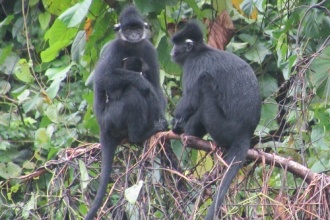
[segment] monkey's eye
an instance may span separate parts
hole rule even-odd
[[[186,39],[185,42],[186,51],[189,52],[191,51],[194,45],[194,42],[192,40],[188,39]]]

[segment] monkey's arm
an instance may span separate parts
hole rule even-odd
[[[204,72],[200,74],[200,75],[192,86],[191,85],[180,100],[176,107],[174,111],[174,117],[172,121],[173,127],[173,131],[178,134],[183,133],[183,129],[186,123],[197,111],[201,104],[203,98],[207,98],[205,96],[206,92],[205,91],[210,89],[213,90],[213,88],[206,87],[204,86],[209,86],[209,82],[212,82],[213,78],[211,74],[207,72]],[[209,95],[209,90],[208,93]]]

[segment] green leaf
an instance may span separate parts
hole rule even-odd
[[[323,158],[321,159],[315,163],[313,165],[311,168],[312,171],[318,173],[322,172],[326,170],[329,170],[330,168],[330,159],[326,158]]]
[[[246,15],[250,16],[252,13],[255,7],[254,4],[254,0],[245,0],[241,3],[240,7]]]
[[[46,129],[44,128],[39,128],[35,133],[35,141],[36,145],[44,147],[47,145],[50,140],[50,138],[48,134]]]
[[[36,95],[30,100],[29,100],[23,104],[23,109],[25,113],[27,113],[33,109],[36,109],[38,105],[37,105],[40,101],[41,98],[40,97],[38,93],[37,95]]]
[[[46,30],[48,28],[51,18],[51,14],[49,12],[45,11],[44,13],[40,13],[38,18],[39,20],[40,25],[43,30]]]
[[[42,0],[42,2],[46,10],[50,12],[52,14],[59,15],[68,8],[77,2],[79,2],[79,0],[46,0]]]
[[[7,179],[11,178],[18,177],[21,173],[22,168],[14,163],[13,162],[9,162],[5,164],[4,163],[0,163],[0,177]]]
[[[45,112],[45,114],[52,122],[57,123],[59,122],[58,111],[56,106],[55,105],[52,105],[48,106]]]
[[[51,46],[57,42],[66,41],[71,41],[75,36],[78,30],[77,28],[69,28],[64,24],[62,20],[58,19],[56,19],[54,23],[50,29],[45,33],[44,39],[49,41],[49,45]]]
[[[179,66],[176,64],[172,62],[171,58],[170,53],[172,46],[168,44],[168,41],[166,37],[167,36],[163,36],[159,42],[157,49],[159,56],[159,58],[158,58],[162,69],[164,69],[166,73],[172,74],[175,75],[179,75],[181,74],[181,70]]]
[[[189,6],[190,7],[191,7],[196,15],[200,18],[202,18],[201,15],[201,11],[197,4],[198,3],[194,0],[185,0],[185,1]]]
[[[28,63],[25,59],[21,59],[17,64],[15,68],[15,74],[17,78],[23,82],[28,83],[32,82],[34,79],[30,71],[30,67]]]
[[[86,40],[86,32],[84,31],[79,31],[76,36],[71,46],[71,57],[72,61],[77,62],[75,63],[80,63],[81,60],[85,50]]]
[[[330,145],[330,141],[327,133],[324,128],[324,126],[314,126],[312,130],[311,137],[311,141],[313,144],[313,146],[321,150],[328,150]]]
[[[90,179],[88,173],[85,163],[82,160],[78,160],[79,166],[80,175],[81,185],[81,191],[84,192],[86,191],[84,190],[86,190]]]
[[[10,83],[6,81],[2,81],[4,80],[0,81],[0,95],[3,95],[10,91],[11,87]]]
[[[20,58],[14,53],[9,53],[11,54],[7,56],[4,61],[0,66],[0,71],[4,72],[5,74],[10,75],[14,73],[14,71],[13,71]],[[1,49],[0,52],[2,52]]]
[[[4,49],[0,49],[0,65],[2,65],[6,59],[10,54],[12,51],[13,45],[11,44],[9,45],[8,46],[3,48]]]
[[[58,55],[60,51],[69,45],[71,41],[67,40],[62,40],[64,41],[59,41],[55,43],[47,49],[44,51],[42,51],[40,55],[41,55],[42,62],[46,63],[51,61],[55,59]]]
[[[141,180],[137,183],[139,184],[136,184],[130,187],[125,190],[125,197],[128,202],[133,205],[134,205],[137,199],[144,182]]]
[[[303,31],[308,37],[313,38],[318,38],[320,34],[320,30],[319,27],[324,16],[325,15],[321,14],[320,13],[317,9],[313,9],[309,11],[304,20]]]
[[[10,143],[7,141],[1,141],[0,144],[0,150],[6,151],[4,150],[6,150],[10,147]]]
[[[59,17],[67,27],[74,27],[81,23],[86,16],[88,12],[89,7],[90,7],[92,1],[90,0],[85,0],[83,1],[78,3],[73,6],[62,13]]]
[[[266,102],[262,104],[261,117],[259,124],[269,129],[270,130],[276,130],[278,127],[276,120],[278,111],[276,101],[273,99],[267,99],[267,101]]]
[[[20,104],[29,99],[30,92],[31,91],[27,89],[25,90],[19,95],[18,96],[17,98],[19,103],[20,103]]]
[[[141,13],[141,14],[146,15],[147,15],[151,12],[155,12],[158,13],[165,8],[165,3],[164,1],[152,0],[135,0],[134,2],[137,7]]]
[[[330,60],[330,47],[328,47],[323,50],[323,53],[313,60],[313,61],[308,72],[308,76],[311,83],[316,89],[316,92],[319,97],[325,99],[325,103],[330,103],[330,64],[329,66]]]
[[[33,211],[37,206],[37,201],[38,201],[35,196],[35,193],[33,192],[31,192],[30,196],[30,200],[26,203],[25,204],[23,207],[22,214],[23,218],[27,219],[30,215],[32,209]]]
[[[268,55],[272,53],[270,51],[264,42],[258,42],[254,44],[251,49],[246,52],[244,56],[249,60],[257,63],[260,64],[263,62],[267,54]]]
[[[14,15],[7,15],[3,21],[1,22],[0,23],[0,29],[4,27],[5,26],[10,25],[13,19],[15,18]]]
[[[57,95],[60,85],[61,82],[66,78],[67,74],[71,68],[72,66],[72,64],[68,65],[70,66],[64,67],[54,68],[50,68],[46,71],[45,75],[48,77],[49,81],[53,81],[46,91],[47,95],[52,99]]]
[[[46,73],[45,74],[48,78],[49,82],[50,80],[54,81],[56,80],[61,81],[65,79],[67,75],[67,74],[72,66],[72,64],[70,64],[70,65],[66,67],[52,68],[47,69]]]
[[[61,81],[55,80],[57,81],[53,81],[50,86],[46,89],[46,92],[49,98],[51,99],[55,98],[59,90],[60,85]]]
[[[268,74],[265,74],[260,77],[258,77],[260,92],[264,98],[267,98],[274,94],[275,94],[276,90],[277,92],[278,87],[277,83],[277,79],[276,79]]]

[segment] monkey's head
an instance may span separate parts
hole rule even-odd
[[[147,34],[148,24],[143,21],[142,17],[135,7],[132,5],[128,5],[121,13],[119,19],[119,23],[114,26],[114,30],[118,32],[118,34],[119,38],[126,42],[135,43],[139,42],[144,39],[146,38]]]
[[[203,34],[201,29],[198,24],[194,21],[189,21],[182,30],[181,30],[173,35],[172,40],[172,41],[174,45],[171,51],[172,60],[181,65],[184,63],[188,56],[199,50],[199,46],[204,44],[203,39]]]

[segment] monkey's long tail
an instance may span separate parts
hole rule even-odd
[[[234,142],[229,149],[226,156],[225,157],[225,162],[229,165],[231,164],[230,168],[222,179],[219,189],[215,194],[213,197],[213,202],[209,208],[208,209],[207,215],[205,216],[204,220],[211,220],[218,219],[220,208],[224,200],[226,193],[229,188],[231,183],[237,174],[242,165],[247,154],[247,152],[250,146],[250,138],[241,138],[234,141]]]
[[[101,174],[98,189],[93,203],[89,211],[84,219],[85,220],[93,220],[98,210],[102,204],[103,200],[104,197],[106,192],[107,186],[110,180],[110,176],[112,168],[112,165],[115,153],[116,148],[119,143],[119,141],[118,141],[113,138],[108,134],[102,134],[101,132],[100,136],[101,150],[102,155],[101,164]]]

